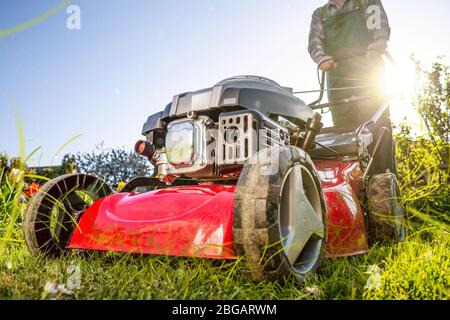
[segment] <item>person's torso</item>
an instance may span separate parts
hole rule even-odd
[[[333,0],[321,9],[321,16],[325,37],[325,47],[327,54],[337,59],[355,55],[363,55],[367,50],[367,48],[371,41],[371,37],[367,27],[365,10],[362,4],[363,0],[347,0],[341,8]],[[345,61],[341,66],[348,65]]]

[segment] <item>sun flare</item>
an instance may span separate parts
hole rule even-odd
[[[391,115],[392,121],[396,124],[406,121],[411,124],[420,124],[420,117],[413,104],[414,98],[416,94],[419,83],[419,79],[417,78],[414,65],[412,61],[409,61],[401,65],[388,64],[382,73],[378,76],[378,85],[382,93],[391,97]]]
[[[415,78],[414,69],[407,67],[403,67],[401,68],[396,66],[388,65],[385,69],[381,74],[379,78],[379,84],[383,92],[390,95],[397,96],[401,96],[407,93],[412,93],[414,89],[415,85]]]

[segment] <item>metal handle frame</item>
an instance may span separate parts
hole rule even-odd
[[[323,100],[325,91],[350,90],[349,89],[375,87],[373,86],[367,86],[342,88],[330,89],[329,88],[325,89],[325,81],[327,72],[322,71],[320,77],[319,76],[320,90],[317,91],[320,92],[319,98],[308,105],[310,107],[315,110],[320,109],[333,107],[339,105],[368,100],[379,96],[380,95],[375,95],[337,102],[338,103],[329,103],[321,104],[322,100]],[[332,59],[336,62],[338,62],[353,59],[357,57],[364,56],[368,53],[366,52],[364,53],[350,54],[345,56],[334,59]],[[386,57],[389,62],[395,67],[396,66],[395,61],[392,56],[388,51],[383,51],[381,54]],[[316,91],[306,91],[304,92],[296,92],[296,94],[303,93],[307,93],[318,92]],[[330,60],[326,60],[321,63],[324,63]],[[319,71],[320,64],[318,68]]]

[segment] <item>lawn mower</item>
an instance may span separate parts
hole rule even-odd
[[[116,193],[99,177],[80,173],[62,176],[46,183],[31,199],[24,217],[24,230],[27,247],[31,253],[58,256],[69,250],[127,252],[127,253],[229,260],[242,259],[246,276],[253,281],[282,281],[290,277],[301,281],[318,270],[325,257],[344,257],[367,253],[371,244],[386,241],[402,241],[405,236],[405,216],[397,181],[388,102],[383,102],[370,120],[359,124],[356,129],[336,128],[323,128],[320,110],[339,107],[339,103],[322,103],[325,74],[321,76],[320,99],[308,105],[290,90],[266,78],[255,76],[238,76],[224,80],[207,89],[176,95],[163,111],[149,117],[142,128],[145,139],[136,142],[135,151],[153,163],[156,172],[151,176],[135,178]]]

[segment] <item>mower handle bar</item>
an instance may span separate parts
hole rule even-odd
[[[319,81],[320,85],[320,90],[315,90],[298,92],[294,92],[294,94],[307,93],[320,92],[319,98],[308,105],[310,107],[314,109],[318,109],[330,107],[332,104],[329,103],[320,105],[320,103],[323,99],[325,91],[342,91],[354,89],[374,88],[376,86],[365,86],[351,87],[328,89],[325,90],[325,80],[326,72],[322,71]],[[338,62],[348,60],[367,55],[367,52],[363,52],[365,53],[350,54],[337,58],[333,58],[327,59],[322,62],[319,65],[317,70],[319,70],[320,65],[328,61],[335,60],[333,61]],[[389,52],[385,50],[381,54],[386,57],[389,62],[395,67],[395,61],[392,56]],[[344,104],[344,102],[339,104]],[[366,100],[365,98],[362,99]]]

